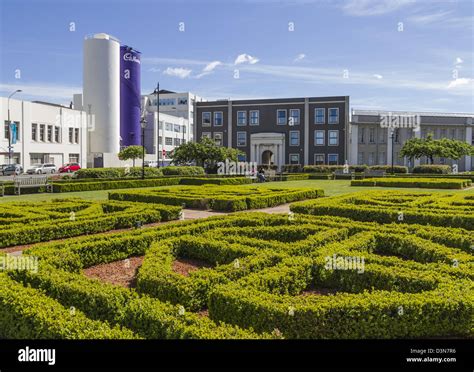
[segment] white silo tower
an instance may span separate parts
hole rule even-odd
[[[120,41],[104,32],[86,37],[84,42],[83,81],[83,110],[94,116],[94,127],[89,129],[89,154],[100,153],[104,154],[108,153],[116,155],[120,149]]]

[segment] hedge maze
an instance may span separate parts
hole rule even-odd
[[[415,224],[363,222],[341,217],[290,213],[275,215],[245,212],[199,220],[177,222],[148,228],[80,237],[59,242],[40,244],[24,251],[24,256],[38,257],[38,270],[0,270],[0,338],[195,338],[199,339],[244,338],[313,338],[317,339],[368,338],[467,337],[473,336],[474,276],[474,229],[440,227]],[[82,270],[92,266],[124,259],[144,255],[143,264],[138,271],[136,288],[128,289],[86,277]],[[173,262],[178,259],[199,260],[208,264],[186,276],[173,271]],[[453,197],[450,201],[462,204],[462,198]]]
[[[167,205],[135,203],[115,201],[89,201],[77,198],[55,199],[49,202],[15,202],[2,205],[0,212],[0,247],[5,247],[51,240],[101,232],[122,228],[126,228],[149,223],[178,219],[181,208]]]
[[[474,231],[474,194],[442,194],[388,191],[372,191],[364,193],[356,193],[296,203],[291,206],[292,212],[319,215],[328,215],[346,217],[361,221],[375,221],[381,223],[412,223],[452,227],[459,227]]]
[[[168,188],[164,187],[153,189],[109,192],[109,200],[134,201],[146,203],[160,203],[174,205],[183,205],[188,208],[203,209],[210,209],[220,211],[240,211],[244,210],[271,207],[286,203],[323,196],[323,190],[310,188],[293,188],[289,189],[236,186],[205,185],[203,186],[185,186]]]

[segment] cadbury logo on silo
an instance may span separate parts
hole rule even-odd
[[[139,56],[134,55],[131,53],[126,53],[123,55],[123,59],[126,61],[135,62],[139,64],[141,63],[139,58],[137,57]]]

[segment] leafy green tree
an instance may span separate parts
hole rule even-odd
[[[142,159],[143,157],[143,147],[138,145],[132,145],[134,146],[129,146],[124,148],[119,152],[118,156],[120,160],[128,160],[132,159],[133,163],[133,166],[135,166],[135,160],[138,159]]]
[[[171,157],[174,165],[188,165],[194,163],[198,166],[203,166],[206,170],[211,171],[216,170],[218,162],[223,162],[227,159],[233,161],[237,161],[239,155],[244,153],[236,149],[216,145],[214,140],[207,138],[203,138],[198,142],[190,142],[181,145],[175,149]]]
[[[400,152],[401,157],[407,157],[411,159],[418,159],[424,156],[428,158],[430,164],[434,164],[434,157],[441,157],[456,160],[466,155],[470,155],[474,154],[474,146],[471,145],[465,142],[446,138],[438,140],[434,140],[431,134],[429,134],[426,139],[417,138],[413,138],[405,142]]]

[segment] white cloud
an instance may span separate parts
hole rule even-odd
[[[220,65],[222,65],[222,62],[218,61],[215,61],[208,63],[203,69],[201,73],[196,76],[196,78],[200,78],[207,75],[212,73],[215,68]]]
[[[457,78],[459,79],[452,80],[447,87],[448,89],[452,89],[465,86],[466,85],[472,84],[474,81],[474,79],[464,78]]]
[[[174,76],[183,79],[189,77],[192,71],[192,70],[184,68],[178,67],[174,68],[170,67],[168,67],[163,73],[170,76]]]
[[[343,13],[353,16],[371,16],[384,14],[389,13],[395,11],[404,6],[415,2],[412,0],[348,0],[342,7]]]
[[[234,64],[236,65],[244,63],[255,64],[259,61],[259,59],[248,54],[240,54],[235,60]]]
[[[214,61],[210,63],[206,65],[206,66],[203,70],[203,72],[209,72],[213,71],[216,67],[222,64],[222,62],[218,61]]]
[[[377,79],[381,79],[384,77],[382,75],[378,74],[374,74],[373,77],[375,77]]]
[[[415,15],[408,18],[409,21],[422,25],[426,25],[434,23],[439,23],[443,21],[445,21],[450,18],[448,16],[453,12],[451,11],[443,11],[435,13]]]
[[[302,54],[298,54],[296,58],[295,57],[294,62],[298,62],[304,59],[306,56],[305,54],[301,53]]]

